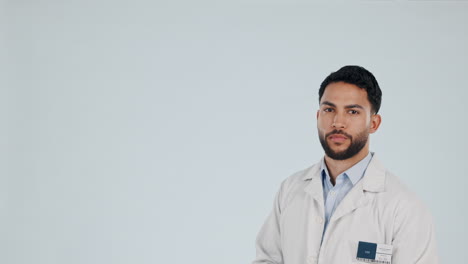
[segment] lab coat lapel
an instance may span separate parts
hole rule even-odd
[[[304,177],[303,179],[306,180],[310,180],[309,182],[303,190],[307,193],[323,207],[324,203],[323,193],[323,189],[321,177],[320,167],[319,163],[312,167],[309,171]]]
[[[378,159],[374,155],[363,177],[350,191],[341,202],[338,206],[336,210],[331,217],[330,222],[336,221],[345,215],[351,213],[356,209],[364,206],[368,204],[368,200],[364,192],[381,192],[385,191],[385,169]]]
[[[364,194],[364,191],[362,185],[362,181],[359,181],[349,192],[342,201],[341,201],[336,210],[333,214],[330,220],[330,222],[332,222],[336,221],[343,216],[350,213],[356,209],[363,206],[367,204],[366,198]]]

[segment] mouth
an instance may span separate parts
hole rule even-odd
[[[348,139],[347,137],[341,134],[333,134],[328,137],[332,142],[341,143],[342,143]]]

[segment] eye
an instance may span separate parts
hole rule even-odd
[[[359,112],[355,110],[350,110],[347,112],[353,115],[359,114]]]
[[[322,111],[327,112],[333,112],[333,109],[331,108],[324,108],[324,110]]]

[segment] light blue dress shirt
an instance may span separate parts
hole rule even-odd
[[[329,221],[335,210],[346,195],[352,188],[363,176],[368,165],[372,158],[373,153],[369,152],[367,156],[352,167],[344,172],[337,176],[334,187],[331,182],[331,181],[326,164],[325,163],[325,159],[322,159],[321,168],[322,178],[323,192],[325,204],[325,217],[324,230],[322,236],[322,240],[329,222]]]

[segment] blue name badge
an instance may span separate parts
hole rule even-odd
[[[359,241],[357,253],[356,258],[359,261],[369,263],[387,264],[391,264],[391,260],[393,247],[392,245],[379,244],[375,243],[365,242]]]

